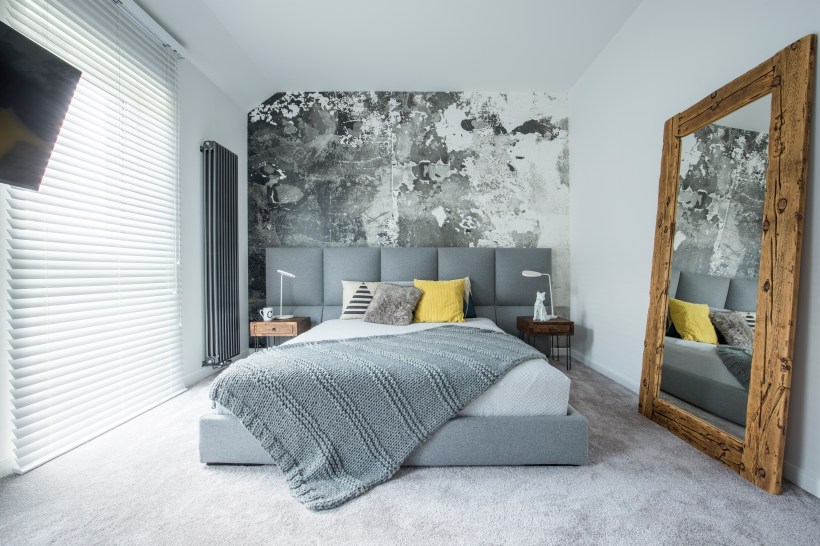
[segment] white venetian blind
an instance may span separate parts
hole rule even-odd
[[[26,472],[185,390],[181,378],[181,340],[178,259],[179,250],[176,55],[134,21],[119,4],[111,0],[9,0],[9,25],[83,71],[39,192],[10,188],[6,224],[9,349],[11,368],[13,440],[16,472]]]

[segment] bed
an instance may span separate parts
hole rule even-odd
[[[661,391],[736,424],[745,427],[748,391],[725,366],[714,345],[666,336],[662,372]],[[756,311],[757,281],[748,279],[732,279],[703,274],[673,271],[669,293],[671,297],[689,302],[707,304],[712,308],[739,311]]]
[[[285,291],[286,312],[311,317],[313,329],[284,345],[331,339],[349,339],[414,332],[435,328],[440,324],[413,324],[403,327],[372,324],[357,320],[340,320],[342,295],[341,280],[407,281],[414,278],[447,279],[470,276],[478,318],[466,321],[462,326],[515,334],[515,317],[531,313],[535,291],[544,287],[537,281],[520,276],[524,268],[550,272],[550,249],[434,248],[270,248],[266,257],[268,305],[279,306],[278,268],[297,274]],[[568,404],[570,381],[564,374],[539,357],[517,365],[484,393],[436,431],[403,462],[409,466],[586,464],[588,443],[588,420]],[[200,418],[200,458],[203,463],[252,464],[273,464],[273,459],[235,416],[220,407]]]

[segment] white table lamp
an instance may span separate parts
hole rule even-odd
[[[283,314],[283,281],[284,277],[295,278],[294,274],[281,270],[277,270],[277,273],[280,274],[280,311],[279,315],[272,317],[275,319],[289,319],[294,317],[294,315],[287,315]]]
[[[553,300],[553,296],[551,282],[551,278],[550,274],[546,273],[542,273],[530,270],[522,270],[522,275],[526,277],[539,277],[546,276],[548,280],[550,303],[550,313],[545,320],[550,320],[557,317],[554,312]]]

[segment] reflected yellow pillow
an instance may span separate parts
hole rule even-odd
[[[464,278],[447,281],[414,280],[414,286],[422,291],[422,296],[416,308],[414,315],[414,322],[464,322]]]
[[[717,345],[718,341],[717,334],[713,325],[709,317],[709,307],[705,304],[696,304],[675,299],[669,298],[669,310],[673,324],[682,339]]]

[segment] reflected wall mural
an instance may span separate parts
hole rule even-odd
[[[762,220],[765,195],[765,176],[768,163],[768,135],[764,133],[712,124],[682,139],[681,146],[681,165],[673,269],[733,278],[754,279],[758,278],[762,233]]]

